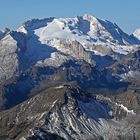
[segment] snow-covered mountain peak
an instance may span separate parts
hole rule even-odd
[[[106,44],[106,43],[118,45],[118,44],[121,45],[138,44],[139,43],[137,39],[133,36],[133,37],[125,33],[114,23],[112,23],[106,20],[102,20],[95,17],[91,15],[87,14],[83,15],[85,16],[79,16],[72,18],[55,18],[37,19],[33,19],[26,22],[16,31],[21,32],[22,32],[26,34],[39,32],[39,36],[40,34],[40,32],[43,33],[39,38],[49,38],[65,39],[76,40],[80,42],[82,44],[88,41],[89,45],[90,43],[99,44]],[[82,43],[81,41],[82,39]]]
[[[31,62],[31,57],[29,56],[32,56],[32,61],[31,63],[36,63],[36,61],[39,61],[43,59],[50,58],[52,53],[60,51],[67,55],[69,55],[77,59],[78,58],[83,59],[82,55],[86,58],[90,58],[90,54],[86,52],[90,51],[93,54],[103,56],[108,55],[110,56],[114,54],[122,54],[126,55],[127,54],[133,50],[132,44],[134,45],[138,43],[136,38],[134,36],[130,36],[122,31],[115,23],[112,23],[106,20],[102,20],[88,14],[84,14],[86,15],[69,18],[53,18],[37,19],[33,19],[26,22],[20,27],[19,27],[17,31],[21,32],[26,34],[26,45],[27,49],[25,53],[28,61],[30,60]],[[88,62],[90,60],[84,59]],[[55,48],[56,50],[52,49],[50,48]],[[73,42],[77,42],[76,44]]]
[[[97,18],[95,16],[88,14],[84,14],[83,19],[91,21],[95,21],[93,22],[97,21]]]
[[[27,34],[27,31],[25,27],[24,26],[20,26],[17,30],[17,32],[21,32]]]
[[[134,36],[140,40],[140,28],[138,29],[136,29],[133,34]]]
[[[40,19],[32,19],[27,21],[22,24],[22,26],[21,26],[16,30],[19,32],[25,32],[26,33],[32,31],[30,30],[34,30],[40,28],[44,26],[47,26],[48,23],[53,21],[54,18],[52,17],[48,18]]]
[[[7,43],[7,44],[12,42],[13,43],[14,41],[15,45],[17,43],[15,39],[13,37],[11,33],[13,32],[9,32],[6,34],[5,35],[1,40],[1,42],[3,42]],[[11,47],[12,47],[12,46],[11,45]]]

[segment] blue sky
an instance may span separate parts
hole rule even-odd
[[[0,28],[1,30],[7,27],[12,28],[10,29],[15,29],[19,26],[25,21],[29,19],[36,18],[43,18],[52,16],[55,17],[71,17],[79,15],[83,15],[87,13],[91,14],[99,18],[106,19],[116,23],[126,32],[129,33],[133,32],[136,28],[140,28],[140,0],[0,0]]]

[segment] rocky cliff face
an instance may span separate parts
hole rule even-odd
[[[66,83],[68,84],[60,85],[56,86],[43,91],[38,95],[18,106],[9,111],[4,112],[0,113],[1,119],[1,130],[0,139],[23,139],[23,137],[27,139],[44,139],[54,136],[58,137],[59,135],[61,139],[89,139],[94,138],[101,139],[118,138],[122,138],[132,139],[138,135],[134,133],[135,129],[134,123],[136,120],[131,121],[132,117],[138,117],[134,112],[129,110],[125,106],[114,103],[111,99],[100,96],[91,96],[87,94],[71,83]],[[10,132],[7,134],[7,130]]]
[[[2,39],[0,41],[0,81],[3,80],[5,80],[12,77],[16,72],[18,69],[18,67],[19,65],[17,52],[20,51],[17,46],[17,43],[15,39],[14,41],[14,38],[9,34],[7,35]]]

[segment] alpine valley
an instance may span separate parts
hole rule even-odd
[[[0,140],[140,140],[140,29],[129,35],[114,23],[106,20],[99,19],[91,15],[87,15],[70,18],[59,18],[33,19],[23,23],[15,32],[7,28],[3,31],[0,31]]]

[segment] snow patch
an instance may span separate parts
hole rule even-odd
[[[122,104],[120,104],[116,103],[116,105],[120,107],[128,113],[129,113],[133,115],[137,115],[136,114],[133,110],[127,110],[129,109]]]
[[[57,89],[61,89],[65,86],[61,85],[57,87],[54,88]]]

